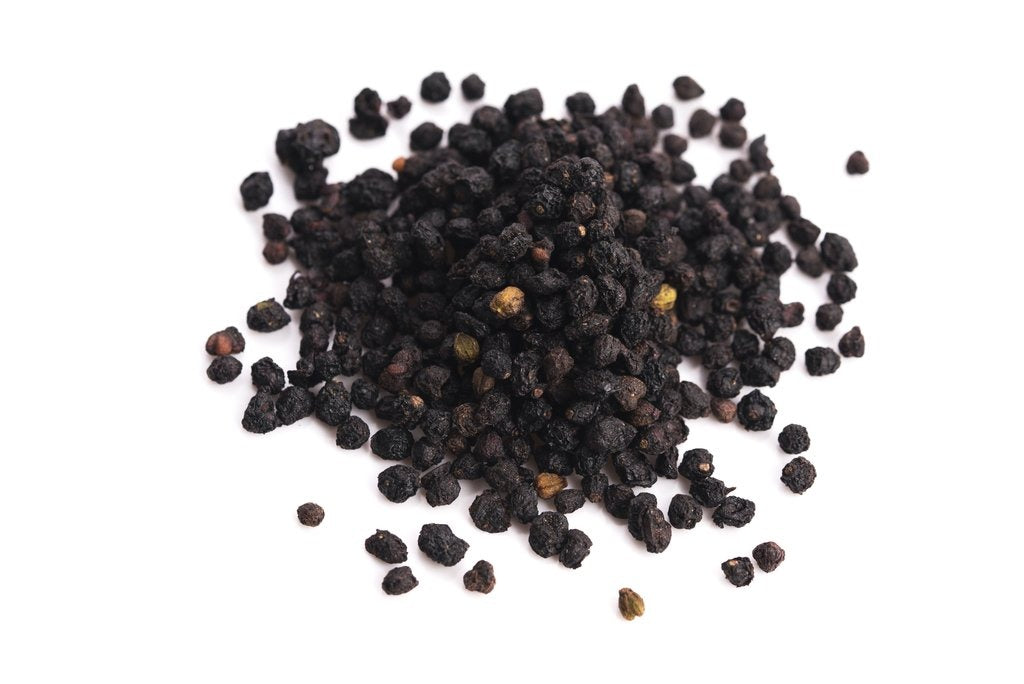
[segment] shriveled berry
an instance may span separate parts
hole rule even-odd
[[[506,531],[511,523],[511,515],[505,504],[504,497],[498,492],[491,490],[487,490],[476,497],[470,508],[470,516],[477,528],[488,533],[498,533]]]
[[[259,434],[267,433],[277,428],[280,424],[276,412],[274,396],[268,392],[260,390],[250,399],[242,419],[242,425],[245,430]]]
[[[744,102],[735,98],[730,98],[720,109],[719,113],[723,121],[738,122],[742,120],[746,113]]]
[[[468,543],[456,536],[447,524],[423,524],[418,539],[418,545],[427,557],[436,562],[447,567],[453,566],[462,560],[469,547]]]
[[[756,507],[753,501],[734,496],[728,496],[715,510],[712,516],[713,521],[720,529],[724,526],[737,527],[743,527],[753,519]]]
[[[570,529],[566,535],[565,540],[559,553],[559,562],[564,566],[571,569],[578,569],[589,554],[592,546],[592,541],[583,531],[576,529]]]
[[[338,427],[336,435],[336,445],[345,449],[356,449],[362,446],[370,437],[370,432],[369,427],[363,419],[357,416],[351,415],[342,420]]]
[[[754,567],[752,561],[746,557],[737,557],[724,562],[720,565],[727,580],[735,587],[743,587],[749,585],[752,581],[754,574]]]
[[[557,512],[548,511],[540,514],[532,521],[529,534],[529,543],[532,550],[538,555],[545,558],[556,555],[560,552],[567,538],[568,530],[568,521],[564,515]]]
[[[449,505],[457,499],[461,492],[461,486],[457,478],[452,474],[450,464],[442,463],[421,476],[420,482],[428,503],[432,507]]]
[[[415,495],[419,488],[419,472],[412,467],[402,464],[398,464],[387,468],[378,475],[377,489],[390,501],[394,503],[402,503]]]
[[[668,519],[670,524],[677,529],[692,529],[702,520],[703,514],[703,509],[697,500],[692,496],[685,494],[677,494],[671,499],[668,510]]]
[[[700,97],[704,92],[703,88],[692,78],[688,76],[679,76],[673,82],[673,88],[678,99],[686,101]]]
[[[865,344],[864,339],[859,326],[855,326],[841,337],[838,344],[838,348],[841,354],[845,357],[863,357]]]
[[[568,514],[574,512],[582,507],[586,501],[586,497],[582,491],[577,489],[564,489],[554,496],[554,501],[557,512]]]
[[[385,460],[403,460],[410,457],[414,439],[412,433],[404,428],[392,426],[381,429],[375,433],[370,441],[371,445],[371,451],[376,455]]]
[[[704,449],[698,448],[684,452],[679,468],[680,474],[690,480],[699,480],[709,477],[714,473],[713,456],[710,452]]]
[[[375,533],[366,539],[364,545],[366,551],[385,563],[395,564],[407,562],[408,552],[406,544],[396,535],[386,530],[377,529]]]
[[[388,102],[386,106],[389,115],[396,119],[401,119],[408,114],[411,109],[411,102],[405,96],[401,96],[396,99]]]
[[[254,172],[245,178],[240,186],[240,190],[243,201],[244,208],[248,211],[252,211],[260,208],[266,205],[273,193],[273,185],[269,174],[265,172]]]
[[[829,268],[836,271],[854,271],[858,265],[857,257],[849,240],[842,236],[834,233],[826,233],[820,245],[822,259]]]
[[[795,493],[801,494],[812,486],[816,478],[816,470],[813,464],[801,455],[792,460],[783,468],[781,479],[788,488]]]
[[[392,569],[386,574],[382,582],[382,588],[385,593],[389,595],[399,595],[407,593],[418,586],[418,581],[413,574],[410,568],[406,566],[401,566]]]
[[[291,320],[290,316],[276,299],[272,298],[253,305],[247,312],[247,324],[250,329],[259,332],[273,332],[286,326]]]
[[[423,99],[429,102],[436,103],[441,102],[447,99],[451,90],[451,86],[446,76],[443,72],[433,72],[422,80],[420,94]]]
[[[209,379],[219,384],[225,384],[231,382],[239,376],[243,368],[241,362],[232,356],[218,356],[212,360],[207,370],[207,375]]]
[[[817,326],[820,330],[827,331],[833,330],[841,323],[843,316],[843,308],[838,304],[830,302],[820,305],[816,312],[815,320]]]
[[[307,388],[292,385],[286,388],[280,393],[276,401],[276,410],[279,421],[283,425],[290,425],[303,418],[310,416],[314,411],[315,397]]]
[[[810,446],[810,440],[806,427],[796,424],[788,424],[780,433],[778,437],[779,444],[783,451],[788,454],[797,454],[802,453],[808,450]]]
[[[735,488],[726,486],[724,482],[714,477],[709,477],[701,479],[695,480],[691,483],[689,493],[697,502],[706,507],[716,507],[722,504],[730,492],[734,491]]]
[[[410,148],[415,151],[424,151],[434,149],[441,142],[444,132],[442,129],[431,122],[424,122],[415,128],[410,134]]]
[[[285,386],[285,375],[284,370],[269,357],[265,357],[252,364],[251,370],[252,384],[258,388],[274,394],[281,392]]]
[[[754,560],[763,572],[773,572],[785,559],[785,552],[776,542],[768,541],[760,544],[753,548],[752,555]]]
[[[805,362],[808,372],[813,376],[822,376],[834,373],[839,368],[841,360],[839,355],[835,351],[830,348],[824,347],[817,347],[806,350],[805,355]]]
[[[737,149],[743,146],[747,139],[747,131],[741,124],[728,121],[724,121],[721,126],[719,133],[719,139],[722,146],[731,149]]]
[[[300,523],[305,526],[316,527],[324,520],[325,514],[324,509],[319,505],[315,503],[309,502],[298,507],[297,512],[297,516]]]
[[[464,585],[467,590],[485,594],[489,594],[494,588],[496,581],[492,564],[485,560],[481,560],[476,563],[473,568],[466,572],[463,577]]]
[[[844,273],[832,273],[826,287],[826,291],[831,300],[839,304],[843,304],[847,303],[856,297],[857,289],[857,284],[853,279]]]
[[[729,423],[733,421],[736,415],[737,409],[736,404],[729,400],[715,397],[711,401],[711,407],[712,413],[720,422]]]
[[[748,431],[762,431],[771,429],[777,412],[774,402],[768,397],[755,389],[744,396],[737,405],[737,416],[742,426]]]
[[[481,99],[484,95],[485,91],[485,83],[478,75],[474,73],[463,79],[461,83],[461,90],[463,95],[466,100],[473,101]]]

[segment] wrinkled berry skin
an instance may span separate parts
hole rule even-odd
[[[753,501],[734,496],[727,496],[712,514],[712,521],[720,528],[725,526],[736,527],[742,527],[749,523],[754,517],[756,508]]]
[[[402,119],[408,114],[411,109],[411,102],[404,96],[400,96],[400,97],[387,103],[386,107],[389,115],[396,119]]]
[[[808,450],[810,446],[810,439],[806,428],[800,425],[795,424],[791,424],[782,429],[778,437],[779,444],[783,451],[788,454],[797,454],[802,453]]]
[[[774,402],[760,391],[755,389],[743,397],[737,405],[737,416],[742,426],[749,431],[763,431],[771,429],[777,412]]]
[[[317,504],[310,502],[299,506],[297,510],[297,516],[300,523],[305,526],[316,527],[324,520],[325,514],[324,509]]]
[[[465,573],[463,579],[465,588],[470,591],[488,594],[492,591],[496,583],[493,566],[488,561],[482,560],[476,563],[473,568]]]
[[[753,549],[752,554],[754,560],[763,572],[773,572],[785,559],[785,552],[777,543],[769,541],[759,544]]]
[[[218,384],[225,384],[233,381],[239,376],[242,370],[242,363],[232,356],[218,356],[212,360],[207,370],[207,377]]]
[[[314,395],[306,388],[294,386],[290,386],[281,392],[276,401],[276,410],[279,421],[283,425],[290,425],[313,414],[315,400]]]
[[[457,478],[452,475],[450,464],[443,463],[424,474],[421,478],[421,486],[425,493],[428,504],[433,507],[449,505],[457,499],[461,492],[461,486]]]
[[[378,476],[378,490],[390,501],[394,503],[402,503],[415,495],[419,488],[419,473],[414,468],[402,464],[398,464],[385,469]]]
[[[392,426],[378,431],[370,440],[372,453],[386,460],[404,460],[410,457],[414,441],[412,433],[403,428]]]
[[[576,529],[571,529],[566,535],[565,541],[559,553],[559,562],[564,566],[571,569],[578,569],[589,554],[592,546],[592,541],[583,531]]]
[[[413,574],[410,568],[406,566],[401,566],[392,569],[386,574],[382,582],[382,588],[385,593],[389,595],[399,595],[407,593],[418,586],[418,581]]]
[[[277,417],[274,396],[267,392],[259,391],[250,399],[242,419],[242,425],[245,430],[258,434],[264,434],[277,428],[280,424]]]
[[[689,492],[697,502],[706,507],[716,507],[722,504],[725,500],[727,496],[735,488],[727,487],[723,481],[713,477],[708,477],[703,479],[692,481]]]
[[[366,539],[364,545],[366,551],[385,563],[395,564],[407,562],[408,552],[406,544],[398,537],[389,531],[378,529],[375,533]]]
[[[504,497],[496,491],[489,490],[478,495],[470,507],[470,516],[477,528],[488,533],[498,533],[506,531],[511,523],[511,516],[505,504]]]
[[[792,460],[783,468],[781,479],[784,484],[793,492],[799,494],[803,493],[812,486],[816,478],[816,470],[813,464],[801,455]]]
[[[752,581],[754,574],[754,567],[752,561],[746,557],[737,557],[722,563],[721,568],[727,580],[735,587],[743,587],[749,585]]]
[[[568,531],[568,522],[566,517],[560,513],[548,511],[537,516],[531,524],[529,535],[529,542],[531,549],[538,555],[547,558],[558,554],[566,542]]]
[[[684,101],[695,99],[704,94],[703,88],[692,78],[688,76],[680,76],[675,79],[672,85],[677,98]]]
[[[253,305],[247,312],[247,324],[250,329],[259,332],[271,332],[279,330],[290,323],[291,317],[276,299],[272,298]]]
[[[244,208],[248,211],[252,211],[260,208],[266,205],[269,201],[273,193],[273,185],[269,174],[265,172],[254,172],[245,178],[241,184],[240,191],[243,201]]]
[[[670,524],[677,529],[692,529],[703,519],[703,509],[694,497],[686,494],[677,494],[671,499],[668,511],[668,519]]]
[[[265,357],[252,364],[251,370],[252,384],[258,388],[274,394],[281,392],[285,386],[285,375],[284,370],[269,357]]]
[[[679,468],[679,473],[684,477],[691,480],[698,480],[706,478],[714,474],[713,455],[705,449],[690,449],[684,453]]]
[[[817,347],[806,350],[805,354],[805,364],[810,375],[815,376],[822,376],[831,374],[838,370],[841,360],[838,354],[832,349],[825,347]]]
[[[370,432],[369,427],[363,419],[357,416],[350,415],[339,424],[336,435],[336,445],[344,449],[356,449],[362,446],[370,437]]]
[[[480,99],[484,96],[485,90],[485,82],[475,73],[466,77],[461,83],[461,90],[464,98],[469,101],[475,101]]]
[[[432,560],[447,567],[453,566],[461,561],[469,547],[468,543],[454,535],[449,526],[444,524],[424,524],[418,538],[418,547]]]

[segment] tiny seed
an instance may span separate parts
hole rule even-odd
[[[643,615],[645,611],[645,607],[643,599],[636,592],[629,588],[623,588],[619,590],[619,611],[626,620],[630,620]]]
[[[490,306],[490,310],[500,318],[507,319],[519,314],[523,309],[525,302],[525,293],[519,288],[512,286],[508,286],[499,292],[491,299]]]
[[[565,477],[554,473],[542,472],[536,476],[535,481],[538,496],[543,499],[551,499],[568,485]]]
[[[461,361],[465,363],[472,363],[476,361],[479,355],[480,346],[477,340],[471,336],[461,332],[456,334],[454,341],[454,349],[456,357]]]
[[[672,286],[663,283],[660,287],[658,292],[652,300],[652,307],[659,312],[664,313],[671,310],[675,304],[677,296],[677,292]]]

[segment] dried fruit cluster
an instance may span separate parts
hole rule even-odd
[[[302,335],[298,361],[288,373],[267,357],[251,367],[256,393],[243,415],[244,428],[261,434],[312,415],[337,429],[337,446],[353,450],[368,441],[376,456],[395,463],[381,472],[377,486],[389,501],[404,502],[422,492],[431,506],[449,505],[461,494],[460,481],[483,479],[489,487],[470,504],[470,517],[480,530],[502,533],[515,522],[530,526],[530,546],[536,553],[578,568],[590,551],[591,540],[565,518],[589,501],[628,521],[628,531],[652,553],[665,550],[675,529],[692,529],[710,507],[715,525],[742,527],[754,517],[756,505],[713,476],[713,455],[700,448],[678,454],[693,421],[711,415],[754,431],[772,430],[777,408],[758,388],[773,387],[795,364],[798,350],[781,332],[804,322],[804,304],[782,301],[780,279],[793,265],[814,279],[831,272],[825,291],[832,302],[819,308],[815,320],[821,329],[834,329],[858,287],[849,275],[858,259],[847,238],[820,230],[781,188],[763,135],[747,143],[744,103],[731,98],[715,114],[699,108],[687,123],[691,139],[717,133],[722,147],[738,151],[728,170],[705,188],[684,157],[688,139],[664,131],[675,125],[672,107],[660,104],[650,112],[638,87],[630,85],[618,106],[599,113],[591,96],[579,92],[566,99],[567,118],[543,118],[544,100],[536,88],[512,94],[501,108],[485,105],[446,132],[428,122],[412,130],[412,155],[394,161],[394,174],[372,167],[346,182],[329,183],[323,161],[340,150],[338,130],[320,119],[278,132],[276,149],[281,162],[295,173],[295,196],[308,202],[289,216],[265,214],[266,258],[275,263],[292,256],[299,265],[281,304],[272,298],[254,305],[246,318],[250,329],[265,333],[287,326],[296,310]],[[388,129],[379,94],[367,88],[358,94],[349,128],[356,138],[378,137]],[[680,475],[689,481],[688,493],[674,496],[664,514],[652,493],[634,491]],[[836,372],[841,356],[828,347],[805,350],[805,366],[813,376]],[[781,479],[797,493],[814,483],[814,466],[801,456],[786,466]],[[241,186],[246,209],[265,205],[273,189],[256,173]],[[442,563],[462,558],[457,544],[434,533],[419,545]],[[452,87],[443,73],[424,78],[420,96],[429,103],[447,99]],[[809,442],[806,431],[790,425],[779,438],[786,453],[801,453]],[[679,363],[690,356],[708,371],[703,386],[680,377]],[[853,328],[838,346],[844,356],[863,355],[861,329]],[[704,93],[692,78],[680,77],[673,85],[680,100]],[[373,434],[351,408],[372,411],[389,426]],[[482,97],[485,85],[475,74],[460,84],[467,100]],[[230,329],[211,337],[212,354],[234,347]],[[388,114],[399,119],[410,110],[407,98],[387,103]],[[209,371],[218,383],[236,377],[241,366]],[[410,589],[411,575],[396,575],[390,585],[396,591]],[[553,499],[556,511],[540,512],[537,499]],[[797,252],[773,236],[786,233]]]

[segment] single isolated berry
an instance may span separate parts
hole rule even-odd
[[[781,479],[784,484],[794,493],[801,494],[812,486],[816,478],[816,470],[813,464],[802,456],[798,456],[791,461],[783,468]]]
[[[324,509],[318,504],[310,502],[299,506],[297,510],[297,516],[300,523],[305,526],[312,527],[317,527],[323,520],[325,516]]]
[[[720,565],[727,580],[735,587],[743,587],[749,585],[753,579],[754,567],[752,561],[746,557],[737,557],[724,562]]]
[[[866,157],[862,151],[856,151],[851,154],[847,161],[846,168],[848,174],[853,175],[859,175],[866,174],[869,170],[869,163]]]
[[[418,581],[413,574],[410,568],[405,565],[389,570],[382,582],[382,588],[385,593],[389,595],[400,595],[408,592],[418,586]]]
[[[770,541],[759,544],[755,547],[752,552],[753,559],[761,570],[765,572],[773,572],[785,559],[785,551],[775,542]]]
[[[481,560],[476,563],[473,568],[466,572],[463,577],[464,585],[467,590],[485,594],[489,594],[494,588],[496,581],[492,564],[485,560]]]
[[[273,193],[273,185],[269,174],[265,172],[254,172],[245,178],[241,184],[240,191],[243,201],[244,208],[248,211],[252,211],[260,208],[266,205],[269,201]]]
[[[379,529],[364,541],[364,546],[367,552],[386,563],[396,564],[405,562],[408,557],[407,547],[401,539],[389,531]]]
[[[808,450],[810,446],[810,440],[806,427],[796,424],[790,424],[783,428],[778,437],[779,444],[783,451],[788,454],[797,454],[802,453]]]

